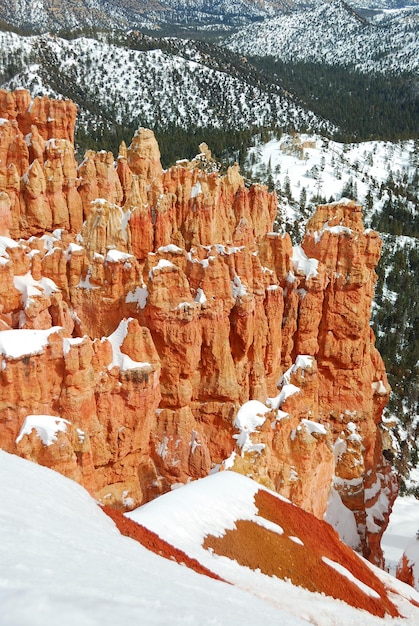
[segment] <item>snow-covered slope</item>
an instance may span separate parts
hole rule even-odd
[[[116,2],[109,0],[5,0],[0,5],[0,20],[16,27],[25,29],[30,32],[40,32],[84,29],[89,28],[145,28],[153,30],[180,25],[185,28],[192,28],[226,30],[279,14],[291,11],[300,6],[313,8],[318,4],[317,0],[308,1],[304,0],[120,0]],[[360,9],[392,8],[404,6],[403,0],[352,0],[351,5]],[[417,0],[410,0],[409,5],[417,4]]]
[[[288,626],[346,624],[407,626],[418,620],[418,609],[402,597],[419,599],[414,591],[381,572],[384,584],[398,590],[399,609],[408,619],[382,620],[321,595],[313,594],[283,581],[278,581],[254,572],[256,588],[241,589],[196,573],[185,567],[151,553],[133,540],[121,536],[113,523],[79,485],[50,470],[0,451],[0,483],[2,487],[2,506],[0,510],[0,623],[4,626],[35,626],[113,625],[117,623],[139,623],[147,625],[188,624],[241,626],[259,624],[284,624]],[[249,496],[256,490],[251,480],[234,475],[236,482],[232,499],[231,482],[222,480],[194,483],[192,492],[186,487],[171,494],[172,536],[187,538],[186,529],[177,522],[197,523],[189,543],[204,529],[214,532],[239,516],[249,514]],[[248,575],[245,569],[230,561],[231,570],[240,570],[243,581]],[[282,586],[273,599],[268,589],[279,582]],[[228,559],[213,557],[225,569]],[[163,519],[157,514],[153,518],[165,526]]]
[[[132,519],[156,532],[162,537],[237,586],[248,589],[313,624],[344,624],[361,623],[365,625],[376,623],[376,618],[347,605],[334,601],[326,590],[326,596],[322,593],[327,586],[327,572],[316,575],[315,554],[321,554],[320,562],[335,569],[331,580],[337,591],[341,575],[344,588],[355,596],[360,590],[368,596],[367,604],[372,609],[374,593],[368,583],[373,586],[373,573],[380,577],[387,589],[403,588],[390,577],[369,564],[364,571],[366,578],[361,583],[361,570],[367,563],[346,548],[340,553],[339,543],[332,531],[326,530],[327,524],[316,520],[279,496],[268,491],[241,475],[226,471],[194,482],[163,496],[126,515]],[[402,601],[401,612],[415,620],[417,611]],[[304,588],[310,575],[315,577],[315,587],[320,593],[310,593]],[[267,575],[266,565],[270,553],[274,554],[275,574]],[[300,576],[297,588],[292,583],[300,566],[308,577]],[[362,564],[357,571],[360,578],[356,578],[349,570]],[[416,594],[404,587],[403,593],[416,599]],[[257,556],[251,550],[256,546]],[[264,540],[259,536],[267,533]],[[332,553],[336,560],[329,558]],[[346,549],[348,558],[343,555]],[[305,518],[310,518],[311,524]]]
[[[275,124],[294,127],[307,127],[331,131],[332,127],[298,105],[278,87],[259,83],[249,74],[203,54],[192,42],[183,42],[180,53],[179,42],[166,42],[166,49],[135,50],[87,38],[67,40],[47,35],[27,38],[8,33],[0,33],[0,75],[4,75],[1,86],[11,89],[25,86],[33,95],[44,94],[71,98],[80,104],[82,117],[115,120],[120,123],[164,128],[171,124],[186,128],[193,127],[238,128]]]
[[[111,23],[115,27],[129,27],[131,22],[149,27],[153,25],[153,13],[161,8],[161,4],[157,1],[140,0],[136,3],[129,0],[117,3],[107,0],[6,0],[0,4],[0,19],[13,26],[27,30],[41,32],[93,27],[102,28],[110,27]],[[144,14],[148,9],[148,15]]]
[[[269,56],[288,62],[305,61],[347,66],[352,66],[363,72],[377,71],[382,72],[419,71],[419,10],[418,6],[397,10],[381,12],[374,17],[368,18],[362,17],[341,0],[334,0],[330,2],[322,2],[308,8],[303,8],[288,15],[283,15],[246,28],[231,36],[226,43],[231,50],[249,56]]]
[[[380,213],[390,194],[385,189],[389,177],[397,184],[407,181],[412,181],[416,171],[417,150],[414,140],[396,143],[380,141],[375,141],[346,144],[326,139],[318,135],[300,134],[289,135],[285,134],[280,139],[274,138],[265,143],[258,141],[249,150],[244,166],[249,178],[270,184],[281,192],[287,191],[289,198],[283,198],[282,208],[290,223],[299,217],[301,195],[305,198],[305,205],[314,210],[315,203],[319,197],[329,201],[334,201],[350,195],[364,206],[364,217],[369,227],[374,215]],[[410,211],[414,211],[414,202],[407,202]]]
[[[158,29],[160,24],[182,24],[187,26],[212,27],[216,26],[220,28],[245,24],[256,19],[260,19],[293,5],[292,0],[215,0],[120,0],[116,2],[109,0],[16,0],[5,0],[0,7],[0,19],[14,26],[41,32],[93,27],[102,28],[126,28],[141,27]]]
[[[2,492],[0,516],[0,622],[2,626],[79,626],[127,624],[162,625],[192,624],[238,626],[261,623],[300,626],[307,623],[249,593],[198,574],[182,566],[153,554],[134,541],[120,535],[114,524],[79,485],[50,470],[0,451],[0,481]]]
[[[382,538],[382,545],[386,563],[386,566],[391,574],[395,574],[396,568],[409,541],[416,539],[416,535],[419,529],[419,500],[411,496],[397,498],[393,506],[393,510],[390,519],[389,525]],[[419,567],[419,558],[417,558],[417,563]]]

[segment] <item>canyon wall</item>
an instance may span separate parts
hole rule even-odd
[[[397,488],[382,449],[382,414],[390,389],[369,321],[381,241],[375,232],[363,229],[361,207],[349,200],[317,207],[300,246],[293,246],[289,236],[273,232],[278,200],[261,184],[247,188],[236,165],[221,177],[206,145],[192,162],[184,161],[164,172],[158,147],[152,131],[140,128],[129,147],[122,144],[116,161],[111,153],[88,151],[80,166],[75,161],[73,140],[76,112],[73,103],[37,98],[32,102],[27,91],[0,92],[0,445],[4,449],[53,468],[80,482],[103,503],[126,511],[178,485],[219,470],[233,469],[251,476],[321,518],[334,501],[356,525],[356,545],[370,560],[383,564],[379,544]]]

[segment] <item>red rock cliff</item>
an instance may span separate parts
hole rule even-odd
[[[246,187],[236,165],[220,177],[206,148],[195,160],[162,171],[158,146],[151,131],[139,129],[130,147],[122,146],[116,163],[110,153],[89,151],[80,165],[75,162],[73,140],[75,109],[72,103],[41,98],[32,102],[27,91],[0,92],[1,135],[0,140],[0,354],[0,445],[5,449],[54,468],[81,482],[103,502],[126,510],[218,467],[230,467],[250,475],[322,518],[332,493],[354,517],[363,554],[381,563],[379,543],[395,493],[394,481],[383,457],[379,425],[389,389],[382,361],[376,350],[369,321],[380,243],[377,234],[363,229],[360,207],[351,201],[319,207],[309,222],[303,244],[293,248],[289,237],[272,232],[277,199],[262,186]]]

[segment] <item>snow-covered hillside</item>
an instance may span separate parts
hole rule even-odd
[[[226,44],[232,51],[249,56],[270,56],[287,62],[306,61],[354,67],[363,72],[397,72],[404,71],[417,72],[419,68],[419,24],[418,20],[419,10],[418,6],[397,10],[380,12],[375,17],[363,18],[341,0],[335,0],[331,2],[324,2],[284,15],[245,28],[227,39]]]
[[[265,143],[258,141],[249,149],[244,168],[249,178],[269,184],[278,190],[282,196],[281,209],[289,223],[294,223],[301,215],[301,198],[307,211],[314,210],[316,202],[322,198],[326,201],[335,201],[348,196],[359,201],[364,207],[364,216],[367,226],[370,226],[374,215],[380,213],[389,195],[385,187],[389,178],[395,181],[412,180],[417,170],[417,150],[414,140],[396,143],[391,142],[375,141],[346,144],[333,141],[317,135],[300,134],[289,135],[285,134],[280,139],[274,138]],[[407,202],[410,212],[415,210],[414,202]]]
[[[123,28],[141,25],[146,28],[152,27],[154,23],[156,14],[155,10],[161,9],[161,4],[157,1],[140,0],[137,4],[129,0],[117,3],[107,0],[14,0],[7,0],[0,5],[0,19],[12,26],[31,32],[43,32],[63,30],[74,30],[91,27],[100,28],[118,27]]]
[[[0,19],[13,26],[32,32],[55,32],[91,28],[145,28],[157,31],[162,28],[171,28],[180,25],[185,29],[228,30],[283,13],[292,11],[300,6],[314,8],[318,0],[255,0],[129,0],[120,0],[116,2],[109,0],[6,0],[0,4]],[[407,4],[401,0],[352,0],[351,5],[362,10],[399,7]],[[409,5],[417,4],[417,0],[410,0]]]
[[[7,0],[0,5],[0,19],[14,26],[39,32],[70,30],[89,27],[108,28],[138,28],[159,29],[161,24],[192,26],[203,28],[226,28],[245,24],[257,19],[261,19],[293,5],[292,0],[260,0],[256,2],[249,0],[166,0],[120,0],[116,2],[108,0],[17,0],[17,3]]]
[[[239,626],[259,624],[284,624],[288,626],[346,624],[409,626],[416,623],[418,610],[406,598],[419,599],[413,590],[374,568],[386,586],[396,589],[399,609],[406,618],[380,619],[319,594],[313,594],[284,581],[277,581],[254,572],[258,585],[250,591],[197,574],[185,567],[151,553],[136,542],[120,535],[114,524],[79,485],[50,470],[0,451],[0,480],[2,487],[2,506],[0,512],[0,623],[4,626],[64,626],[127,623],[139,623],[147,625],[188,624]],[[217,502],[222,504],[220,511],[210,510],[209,518],[201,520],[199,526],[222,527],[227,519],[234,519],[249,508],[248,492],[253,489],[251,480],[238,476],[232,510],[225,506],[228,501],[228,480],[223,489],[221,484],[214,490],[214,482],[199,481],[199,511],[204,515],[205,507]],[[185,529],[173,523],[178,517],[190,522],[198,517],[193,498],[186,487],[178,491],[171,505],[173,533],[181,536]],[[281,590],[274,599],[265,593],[264,588],[281,583]],[[228,559],[219,558],[220,566],[226,567]],[[240,568],[244,578],[250,574]],[[231,568],[239,567],[231,561]]]
[[[298,128],[305,127],[330,132],[334,127],[300,107],[278,87],[259,84],[249,76],[202,55],[192,42],[182,42],[182,53],[170,49],[136,50],[82,37],[71,41],[47,35],[27,38],[9,33],[0,33],[0,75],[4,76],[1,86],[10,89],[25,87],[34,95],[45,94],[55,97],[68,97],[79,103],[83,119],[115,120],[121,123],[164,128],[171,124],[186,128],[194,127],[243,128],[273,124]]]

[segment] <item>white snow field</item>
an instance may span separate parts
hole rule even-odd
[[[322,595],[312,594],[283,581],[277,581],[256,572],[241,572],[237,563],[229,561],[228,568],[236,570],[242,589],[206,577],[148,551],[135,541],[120,535],[114,524],[81,486],[48,469],[0,450],[0,480],[2,495],[0,514],[0,626],[81,626],[127,624],[134,623],[149,626],[187,624],[206,626],[282,625],[293,626],[311,623],[320,626],[359,624],[367,626],[387,623],[397,626],[419,623],[418,609],[399,599],[398,604],[406,619],[379,619]],[[205,524],[199,515],[211,513],[214,527],[225,527],[225,521],[237,519],[237,514],[249,514],[249,494],[259,489],[251,480],[229,472],[224,472],[169,493],[171,505],[163,507],[170,521],[160,519],[161,525],[172,526],[174,534],[182,535],[181,519],[193,518],[198,536]],[[391,579],[406,597],[419,597],[412,589]],[[233,486],[235,498],[229,511],[225,506],[225,494],[230,495]],[[269,588],[276,583],[275,603],[270,596]],[[214,555],[213,562],[227,560]],[[218,501],[219,508],[215,510],[212,505]],[[388,581],[391,576],[381,573]]]

